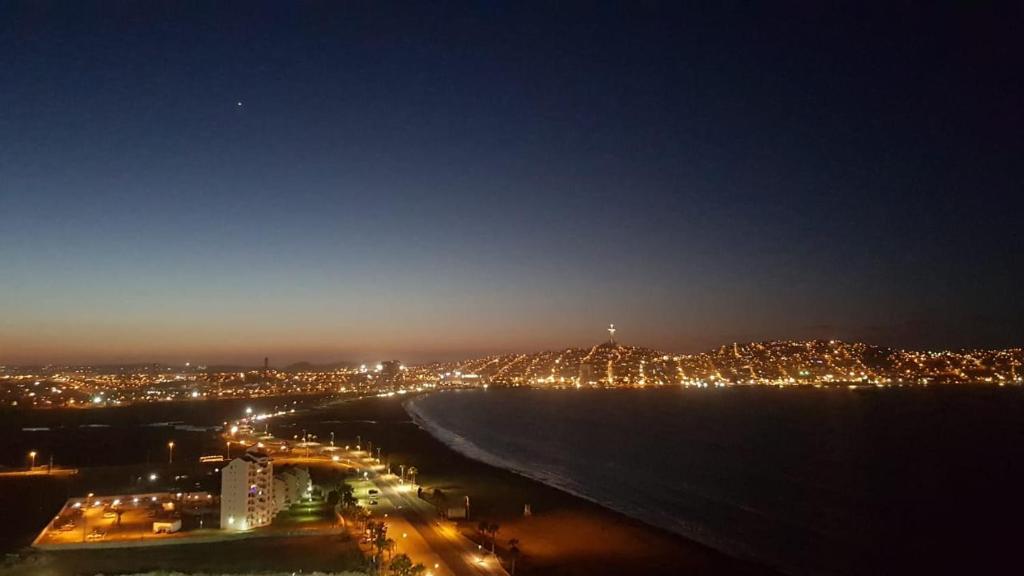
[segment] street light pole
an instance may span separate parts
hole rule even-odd
[[[175,445],[173,441],[169,441],[171,442],[168,442],[169,456],[169,464],[173,464],[173,451],[174,445]]]
[[[31,461],[30,470],[30,471],[35,468],[35,464],[37,453],[35,450],[29,452],[29,456]]]

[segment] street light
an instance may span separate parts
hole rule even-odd
[[[174,445],[175,445],[173,441],[169,441],[168,443],[169,455],[169,464],[173,464],[173,451]]]
[[[37,452],[33,450],[29,452],[29,456],[31,460],[31,464],[30,469],[31,470],[35,468],[35,462],[36,460]]]

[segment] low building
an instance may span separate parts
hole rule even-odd
[[[443,516],[449,520],[464,519],[468,519],[468,512],[466,506],[459,506],[457,507],[448,507],[444,512]]]
[[[276,512],[273,492],[274,488],[273,464],[265,452],[249,451],[240,457],[233,460],[222,469],[220,523],[223,530],[242,531],[270,524]]]
[[[180,518],[168,518],[170,519],[157,520],[153,522],[152,528],[153,534],[168,533],[172,533],[177,532],[181,529],[182,523]]]

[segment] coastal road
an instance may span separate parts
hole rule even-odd
[[[395,475],[381,473],[382,466],[354,451],[350,451],[336,460],[322,457],[292,456],[274,458],[281,463],[315,465],[332,465],[357,471],[357,480],[352,482],[356,497],[378,518],[385,517],[389,526],[388,534],[398,545],[397,552],[408,554],[412,560],[424,564],[429,576],[505,576],[507,573],[495,557],[461,534],[454,523],[439,517],[433,506],[417,496],[416,485],[400,482]],[[367,505],[370,500],[378,501],[377,505]],[[369,494],[371,489],[378,490],[376,494]]]
[[[439,519],[433,507],[418,497],[411,485],[401,485],[394,481],[385,480],[379,484],[383,495],[387,497],[392,504],[400,508],[396,511],[413,527],[434,553],[438,555],[451,573],[457,576],[503,575],[507,574],[496,558],[463,536],[453,524]]]

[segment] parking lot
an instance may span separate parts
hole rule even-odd
[[[69,499],[55,518],[47,525],[34,542],[35,546],[85,545],[93,543],[144,541],[182,537],[200,530],[217,528],[218,503],[216,497],[207,493],[151,493],[119,496],[93,496]]]

